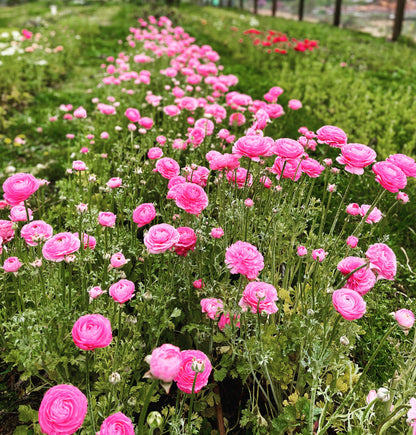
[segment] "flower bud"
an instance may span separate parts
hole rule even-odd
[[[150,412],[147,418],[147,424],[153,429],[159,427],[163,424],[163,419],[162,415],[158,412],[157,411],[153,411],[151,412]]]
[[[390,398],[389,390],[383,387],[377,390],[377,397],[380,401],[384,402],[388,402]]]
[[[348,346],[350,342],[349,343],[349,339],[345,336],[341,336],[340,339],[340,343],[345,346]]]
[[[113,372],[109,377],[109,382],[112,384],[118,384],[116,383],[120,382],[121,378],[120,374],[116,372]]]

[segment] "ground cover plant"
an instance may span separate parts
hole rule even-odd
[[[20,379],[43,393],[39,407],[20,406],[20,433],[114,433],[116,426],[126,433],[208,433],[212,430],[235,433],[412,433],[415,420],[413,302],[393,284],[400,264],[390,246],[389,229],[395,209],[406,208],[416,162],[398,151],[382,156],[374,148],[360,143],[353,133],[326,123],[311,127],[301,121],[305,103],[275,81],[259,98],[246,93],[232,71],[223,71],[218,53],[209,45],[201,43],[166,16],[143,14],[129,30],[120,52],[106,53],[87,98],[62,101],[37,126],[40,137],[58,137],[66,174],[48,186],[47,167],[42,178],[31,175],[31,167],[4,176],[0,227],[2,240],[2,359],[19,369]],[[382,352],[391,358],[383,374],[374,373]],[[286,136],[275,133],[291,126]],[[362,341],[369,346],[362,356]]]

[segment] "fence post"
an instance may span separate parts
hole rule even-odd
[[[339,27],[340,25],[341,12],[342,0],[337,0],[335,1],[335,5],[334,18],[333,25]]]
[[[274,17],[276,16],[277,6],[277,1],[279,0],[272,0],[272,16]]]
[[[301,21],[303,20],[304,12],[304,0],[299,0],[299,2],[298,17],[299,21]]]
[[[393,31],[392,40],[395,41],[399,38],[401,34],[405,8],[406,2],[406,0],[397,0],[396,7],[393,29]]]

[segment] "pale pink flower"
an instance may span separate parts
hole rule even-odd
[[[251,187],[253,182],[253,178],[251,173],[248,173],[247,169],[240,167],[236,169],[238,170],[230,170],[226,172],[226,177],[229,183],[231,183],[234,187],[237,183],[237,188],[243,188],[247,185],[249,187]]]
[[[77,118],[86,118],[87,116],[87,111],[81,106],[74,110],[74,116]]]
[[[320,248],[321,249],[316,249],[312,251],[312,256],[314,260],[319,260],[319,262],[322,262],[325,258],[328,253],[327,252],[326,253],[324,249]]]
[[[268,314],[276,313],[278,309],[275,303],[278,300],[276,288],[270,284],[263,282],[250,282],[244,289],[242,297],[239,302],[239,307],[240,305],[245,312],[249,307],[254,315],[256,313],[266,312]]]
[[[180,369],[182,359],[181,352],[179,348],[173,345],[169,344],[163,344],[163,345],[153,350],[149,362],[151,375],[159,379],[166,383],[172,382],[178,374]]]
[[[409,197],[406,193],[399,191],[396,197],[396,199],[404,204],[408,202],[409,202]]]
[[[98,222],[101,226],[113,228],[115,225],[116,219],[116,215],[111,212],[99,212],[98,218]]]
[[[105,184],[112,189],[119,187],[122,185],[122,179],[118,177],[113,177],[109,179],[109,181]]]
[[[244,202],[245,206],[250,208],[251,207],[255,204],[254,203],[252,199],[251,198],[247,198]]]
[[[359,241],[357,237],[353,236],[349,236],[346,241],[347,245],[348,245],[353,249],[357,247]]]
[[[365,254],[370,261],[370,268],[377,273],[377,279],[382,279],[393,280],[396,274],[397,266],[396,257],[392,249],[383,243],[377,243],[370,246]]]
[[[88,209],[88,205],[83,203],[81,203],[76,206],[76,209],[78,213],[83,213],[87,211]]]
[[[374,400],[377,398],[377,394],[376,390],[370,390],[366,398],[366,403],[369,404]]]
[[[262,254],[258,251],[256,247],[247,242],[239,241],[226,248],[225,261],[227,266],[232,274],[237,274],[239,273],[247,277],[247,279],[251,280],[255,279],[264,267],[264,260]]]
[[[13,222],[8,220],[0,220],[0,236],[4,242],[2,243],[6,243],[13,239],[15,234],[15,230],[13,228]]]
[[[109,136],[108,132],[103,132],[100,134],[100,138],[103,139],[108,139],[109,137]]]
[[[11,221],[16,222],[24,222],[28,220],[26,215],[29,215],[29,221],[33,221],[33,214],[32,209],[28,208],[26,213],[26,207],[24,206],[13,206],[10,211],[10,213],[9,217]]]
[[[203,298],[205,299],[201,299],[200,304],[202,309],[202,313],[206,313],[207,318],[214,320],[214,319],[219,317],[219,315],[223,308],[223,302],[221,299],[213,298]]]
[[[404,331],[405,335],[408,335],[409,331],[412,327],[414,325],[415,319],[414,315],[412,311],[407,309],[400,309],[394,313],[395,318],[398,323],[399,327]]]
[[[124,255],[120,252],[118,253],[116,253],[111,256],[110,261],[111,266],[115,268],[119,268],[123,266],[127,261]]]
[[[373,209],[367,217],[365,222],[370,224],[379,222],[382,218],[383,216],[380,210],[376,207],[373,208]],[[370,205],[362,204],[360,208],[360,213],[363,218],[366,215],[369,210],[371,206]]]
[[[334,307],[341,315],[345,319],[350,321],[355,320],[361,318],[365,314],[366,310],[366,304],[361,295],[355,291],[347,288],[343,288],[335,291],[332,295],[332,299]]]
[[[100,286],[95,286],[88,290],[88,291],[90,299],[95,299],[102,294],[103,294],[103,291]]]
[[[9,272],[16,273],[20,268],[23,265],[18,258],[19,257],[9,257],[4,261],[3,266],[2,266],[5,272]]]
[[[53,231],[53,227],[41,220],[37,220],[29,223],[25,225],[21,228],[21,235],[29,246],[37,246],[39,241],[43,241],[48,239],[52,237]]]
[[[50,261],[60,262],[66,259],[66,257],[70,255],[79,250],[81,244],[80,239],[76,235],[69,232],[65,232],[57,234],[45,242],[42,251],[44,258]]]
[[[295,99],[291,99],[290,101],[289,99],[288,106],[293,110],[297,110],[303,107],[301,101]]]
[[[172,226],[168,224],[163,223],[156,225],[152,226],[147,233],[144,238],[144,243],[149,253],[156,254],[165,252],[170,249],[174,247],[178,242],[180,238],[179,232]]]
[[[221,238],[224,234],[224,230],[220,227],[216,227],[218,228],[212,228],[211,232],[211,236],[214,238]]]
[[[88,169],[86,165],[83,161],[79,160],[77,160],[72,162],[72,169],[75,170],[79,171],[83,171],[87,169]]]

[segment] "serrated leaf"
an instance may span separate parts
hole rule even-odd
[[[173,311],[170,317],[175,318],[180,316],[182,312],[181,309],[180,309],[176,307]]]
[[[29,423],[36,422],[38,419],[38,411],[34,410],[29,406],[24,405],[20,405],[19,408],[19,420],[26,423],[31,422]]]
[[[216,382],[220,382],[223,381],[227,374],[227,370],[226,368],[222,368],[219,370],[215,370],[214,373],[214,379]]]
[[[21,425],[16,427],[13,433],[13,435],[27,435],[28,433],[28,427],[26,426]]]

